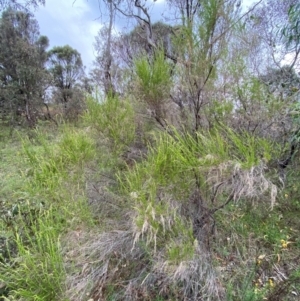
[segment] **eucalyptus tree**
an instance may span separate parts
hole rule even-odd
[[[65,108],[68,102],[72,99],[75,85],[79,80],[84,73],[82,60],[79,52],[68,45],[64,46],[59,46],[55,47],[49,51],[48,56],[49,71],[51,72],[53,81],[53,85],[57,88],[59,97],[59,102],[64,104]]]
[[[46,50],[49,43],[48,38],[39,34],[39,29],[37,21],[27,12],[9,9],[3,12],[0,22],[0,75],[1,91],[0,89],[2,112],[2,116],[10,116],[14,122],[17,114],[25,115],[29,125],[34,127],[37,117],[39,108],[43,103],[44,92],[48,85],[48,74],[45,65],[47,58]]]
[[[144,27],[138,24],[129,32],[123,34],[117,39],[115,47],[116,48],[115,52],[128,67],[132,67],[134,59],[144,54],[151,56],[151,48],[148,43],[147,38],[144,31]],[[172,40],[175,33],[176,27],[160,21],[152,24],[152,30],[153,42],[156,48],[159,47],[163,50],[166,57],[171,56],[175,57],[173,53],[174,47]]]
[[[299,33],[297,11],[299,17],[299,6],[298,1],[294,0],[281,1],[279,0],[261,2],[247,17],[244,22],[243,35],[248,38],[239,38],[240,46],[244,54],[244,69],[238,75],[241,79],[236,86],[236,104],[240,126],[250,130],[256,133],[273,139],[281,144],[283,148],[285,144],[291,140],[297,130],[295,123],[295,107],[299,99],[299,77],[296,70],[300,48],[297,37],[297,31]]]
[[[300,17],[300,6],[299,2],[298,4],[294,2],[290,5],[288,12],[288,21],[285,25],[282,30],[283,41],[287,49],[293,53],[293,60],[291,64],[292,68],[297,62],[297,66],[299,66],[299,59],[298,61],[300,50],[300,21],[299,23]]]
[[[115,62],[115,58],[113,56],[113,51],[112,46],[114,38],[113,33],[113,29],[115,14],[115,9],[114,5],[113,0],[103,0],[103,4],[104,3],[108,12],[109,18],[108,24],[106,24],[103,28],[99,30],[97,37],[96,35],[95,49],[97,53],[96,59],[94,63],[95,68],[91,72],[92,77],[97,84],[103,86],[106,95],[116,95],[116,89],[114,81],[114,75],[111,73],[114,73]]]
[[[97,85],[103,86],[106,95],[115,95],[116,91],[116,87],[115,87],[113,70],[115,66],[115,59],[113,56],[113,51],[112,46],[114,38],[113,33],[113,24],[115,13],[115,11],[112,0],[108,0],[104,1],[109,13],[109,23],[105,26],[99,30],[94,46],[97,53],[96,59],[94,63],[95,68],[91,72],[92,77]]]
[[[297,23],[292,20],[293,12],[297,6],[297,0],[285,0],[287,1],[276,0],[272,1],[264,1],[253,10],[245,19],[244,25],[245,27],[245,34],[247,37],[247,41],[242,42],[245,50],[251,48],[248,64],[254,74],[259,75],[265,74],[271,68],[279,68],[284,64],[293,66],[296,60],[294,49],[289,46],[294,46],[298,45],[293,42],[293,34],[289,29],[294,28],[291,22]],[[292,42],[290,45],[288,41]]]

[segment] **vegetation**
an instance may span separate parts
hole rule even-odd
[[[70,107],[70,103],[77,106],[80,106],[80,99],[84,97],[80,94],[80,90],[74,88],[77,81],[83,73],[83,64],[79,52],[68,45],[66,45],[62,47],[55,47],[49,51],[48,56],[49,64],[50,66],[49,70],[52,75],[54,85],[57,89],[56,97],[55,102],[63,104],[65,109]]]
[[[55,47],[47,52],[49,41],[46,36],[40,36],[38,23],[33,17],[33,15],[25,9],[20,10],[9,7],[2,12],[2,17],[0,23],[0,59],[1,63],[0,78],[1,85],[0,102],[0,119],[12,127],[26,123],[29,127],[35,127],[39,119],[48,119],[54,121],[49,108],[49,104],[63,104],[63,116],[74,117],[82,110],[83,97],[83,88],[78,85],[80,79],[83,75],[83,67],[80,54],[74,49],[67,45],[63,47]]]
[[[0,21],[1,104],[0,162],[0,300],[86,301],[97,300],[162,300],[291,301],[299,299],[300,293],[299,154],[299,62],[298,57],[299,35],[297,19],[299,7],[293,0],[256,4],[247,13],[242,12],[238,1],[169,1],[176,16],[181,16],[177,24],[152,23],[151,15],[146,2],[135,1],[127,7],[127,1],[103,1],[109,12],[109,25],[99,33],[96,44],[98,56],[91,78],[85,77],[80,81],[83,70],[80,54],[70,46],[56,47],[47,52],[48,38],[39,35],[37,23],[26,10],[6,9]],[[139,25],[124,36],[113,35],[113,22],[119,15],[138,19]],[[11,56],[4,46],[5,38],[12,40]],[[288,65],[283,54],[295,55]],[[50,97],[45,91],[50,87],[54,92]],[[131,45],[139,45],[135,52]],[[262,18],[267,10],[271,14]],[[92,86],[97,81],[100,87]]]
[[[9,10],[3,12],[0,26],[1,40],[0,50],[1,62],[1,99],[0,103],[1,107],[1,117],[6,118],[10,117],[12,125],[15,123],[18,115],[24,114],[29,125],[32,126],[36,123],[37,115],[35,111],[40,109],[43,104],[42,97],[46,88],[47,74],[44,65],[47,59],[46,49],[49,43],[48,38],[44,36],[39,36],[38,25],[28,12]]]

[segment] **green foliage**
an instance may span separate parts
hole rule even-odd
[[[11,262],[5,263],[0,263],[0,279],[7,287],[11,293],[10,295],[22,300],[43,301],[50,301],[57,300],[64,291],[64,283],[66,275],[64,268],[59,239],[59,234],[61,230],[58,223],[56,213],[52,210],[42,214],[36,221],[36,217],[31,217],[31,225],[29,229],[27,224],[19,224],[15,230],[14,239],[17,251],[17,257],[11,257]]]
[[[93,225],[91,213],[87,206],[84,173],[85,164],[93,159],[95,155],[95,143],[90,137],[87,130],[65,125],[54,136],[52,132],[42,127],[29,133],[29,139],[22,138],[22,147],[20,141],[15,141],[16,149],[12,148],[11,141],[9,149],[3,148],[0,163],[6,169],[0,189],[1,196],[0,209],[2,218],[0,222],[0,253],[1,257],[0,280],[10,298],[14,298],[22,300],[62,300],[62,296],[65,291],[64,283],[66,276],[60,242],[60,235],[79,224]]]
[[[227,300],[294,300],[287,297],[292,289],[296,287],[296,278],[294,278],[294,272],[285,272],[287,279],[283,281],[275,277],[276,273],[273,268],[275,265],[278,270],[283,271],[283,266],[286,266],[291,259],[297,256],[299,249],[297,245],[298,235],[295,226],[298,222],[298,212],[294,210],[291,212],[289,206],[288,196],[286,193],[271,212],[265,206],[253,207],[245,204],[233,205],[226,209],[226,218],[224,218],[224,212],[219,212],[216,216],[216,227],[222,230],[222,235],[219,236],[220,242],[217,248],[217,252],[226,258],[230,258],[231,254],[238,254],[238,258],[242,260],[248,267],[242,265],[235,267],[232,271],[225,274],[224,278],[227,288]],[[295,262],[295,267],[299,264]],[[245,269],[250,272],[245,273]],[[249,268],[250,263],[253,267]]]
[[[10,11],[4,12],[0,24],[0,43],[1,83],[0,108],[25,115],[38,129],[27,133],[19,131],[22,143],[6,139],[6,133],[0,135],[0,272],[0,296],[3,292],[11,300],[61,300],[69,294],[71,300],[99,299],[112,300],[224,300],[233,301],[284,300],[293,289],[298,294],[299,270],[299,226],[298,151],[291,151],[292,161],[279,171],[278,163],[288,139],[293,147],[299,143],[299,107],[297,103],[299,78],[291,68],[270,69],[262,77],[253,75],[251,56],[255,56],[255,63],[260,63],[261,37],[254,29],[266,32],[268,20],[259,18],[258,6],[254,8],[255,25],[248,44],[247,20],[239,14],[239,0],[189,1],[190,5],[180,10],[182,1],[168,0],[172,7],[181,14],[182,25],[173,27],[160,23],[139,25],[130,34],[111,38],[111,45],[104,45],[99,37],[97,43],[118,56],[99,66],[103,69],[112,69],[104,77],[113,81],[116,91],[129,91],[130,95],[108,93],[106,99],[89,95],[86,100],[86,111],[77,128],[65,123],[54,131],[35,121],[35,111],[48,81],[45,70],[47,38],[39,37],[37,24],[29,14]],[[80,53],[68,46],[53,48],[49,53],[50,69],[58,98],[64,110],[85,105],[81,94],[76,98],[78,80],[83,71]],[[290,22],[283,32],[289,50],[298,47],[298,4],[289,9]],[[149,115],[158,121],[164,131],[148,131]],[[142,3],[134,2],[141,14],[151,14]],[[99,81],[103,81],[103,72],[93,74]],[[286,174],[286,181],[277,177],[281,172]],[[240,25],[244,31],[233,32]],[[129,64],[117,64],[122,60]],[[277,186],[283,189],[278,194]]]
[[[59,46],[55,47],[49,51],[49,59],[51,66],[50,70],[54,78],[55,86],[62,90],[67,89],[72,89],[76,81],[81,74],[83,66],[80,54],[78,51],[72,48],[68,45],[63,46]],[[64,99],[65,101],[68,99]]]
[[[253,268],[252,271],[246,273],[245,277],[243,278],[242,283],[233,285],[230,282],[227,286],[226,299],[226,301],[237,301],[241,300],[246,301],[258,301],[263,300],[264,296],[265,296],[266,290],[259,290],[253,286],[253,282],[255,277],[255,272]]]
[[[182,206],[192,206],[188,202],[191,193],[198,185],[202,195],[210,195],[214,187],[222,182],[226,184],[217,200],[215,205],[220,204],[230,193],[234,193],[237,201],[240,197],[252,199],[257,196],[263,196],[267,191],[271,194],[272,206],[276,192],[274,185],[264,177],[261,167],[269,161],[276,152],[274,145],[268,141],[245,133],[238,134],[230,129],[225,128],[208,132],[197,133],[196,137],[186,134],[181,134],[174,130],[172,136],[164,133],[159,136],[154,147],[150,148],[147,160],[137,165],[126,173],[119,176],[125,192],[131,197],[135,214],[134,220],[136,235],[136,240],[143,236],[148,243],[153,243],[154,249],[159,245],[165,244],[169,238],[172,242],[168,251],[170,257],[186,258],[183,243],[190,246],[189,250],[193,249],[193,232],[190,227],[191,221],[179,213]],[[211,206],[207,199],[205,206]],[[188,241],[184,240],[189,237]],[[193,253],[191,250],[190,257]]]
[[[268,88],[269,93],[277,96],[280,92],[282,100],[286,102],[291,103],[297,101],[297,93],[299,90],[300,78],[296,71],[288,65],[285,65],[280,68],[270,68],[267,73],[259,77]]]
[[[216,99],[217,100],[212,100],[210,105],[205,109],[206,116],[212,120],[216,120],[218,123],[222,123],[226,124],[229,118],[232,118],[232,115],[234,107],[231,101],[226,101],[226,100],[222,102]]]
[[[281,32],[283,37],[285,41],[286,47],[289,49],[297,49],[299,45],[300,41],[300,21],[299,23],[300,15],[300,5],[298,4],[293,4],[295,5],[291,5],[288,12],[289,20],[288,24],[283,28]]]
[[[80,131],[74,128],[66,128],[62,137],[58,144],[60,157],[62,155],[62,161],[66,164],[71,166],[81,164],[94,158],[95,154],[95,142],[89,137],[85,131]]]
[[[1,116],[11,121],[13,126],[22,114],[26,117],[29,126],[33,126],[36,124],[38,113],[43,105],[43,96],[49,80],[45,65],[47,58],[46,50],[49,44],[48,38],[43,36],[39,36],[39,28],[37,22],[30,13],[9,8],[2,13],[2,17],[0,21],[0,59],[1,63],[0,78],[1,85],[0,98]]]
[[[150,153],[146,162],[144,162],[138,170],[133,170],[130,175],[134,177],[130,181],[133,186],[131,191],[135,191],[135,185],[136,181],[140,181],[140,175],[143,175],[149,179],[149,175],[163,185],[168,185],[178,177],[182,177],[185,172],[189,173],[194,170],[206,171],[212,167],[227,162],[232,162],[240,166],[245,169],[249,169],[263,162],[268,162],[277,151],[275,145],[265,139],[259,138],[245,132],[238,134],[232,130],[224,127],[223,129],[215,129],[214,131],[197,133],[195,138],[189,134],[182,135],[174,130],[173,135],[165,134],[160,135],[154,148],[150,148]],[[140,186],[140,183],[136,185]]]
[[[67,110],[71,103],[71,109],[75,110],[80,111],[83,100],[83,95],[81,95],[81,91],[74,87],[76,83],[83,74],[83,65],[80,53],[68,45],[63,46],[59,46],[55,47],[48,52],[50,68],[49,70],[52,76],[54,82],[54,86],[57,88],[56,101],[64,104],[65,108],[65,114],[69,113]]]
[[[168,241],[170,242],[166,245],[167,252],[166,257],[167,261],[173,264],[178,265],[183,262],[191,260],[194,258],[198,242],[194,239],[193,230],[191,226],[189,228],[188,224],[181,219],[177,217],[175,223],[177,224],[173,228],[173,233],[171,234],[172,238]]]
[[[163,50],[157,50],[154,55],[154,57],[150,59],[145,56],[136,59],[134,63],[134,70],[137,76],[138,82],[138,87],[141,99],[145,101],[151,109],[155,110],[156,114],[161,117],[162,112],[162,107],[166,98],[169,94],[171,82],[171,69],[170,64],[165,58]]]
[[[120,100],[117,96],[108,96],[104,101],[90,96],[87,99],[87,112],[83,117],[86,123],[94,128],[106,138],[108,139],[114,153],[119,153],[123,151],[134,141],[136,127],[134,118],[135,118],[134,110],[131,104],[128,100]]]
[[[51,145],[49,143],[44,137],[44,133],[37,130],[34,140],[34,143],[28,139],[23,140],[23,150],[30,165],[29,169],[27,169],[27,176],[30,176],[30,186],[44,188],[50,191],[60,186],[61,181],[66,180],[69,167],[76,165],[80,166],[85,162],[92,159],[95,154],[95,146],[93,141],[87,136],[85,131],[76,130],[71,127],[64,127],[61,140]]]

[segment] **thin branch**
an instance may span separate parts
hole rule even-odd
[[[225,182],[222,182],[218,184],[211,199],[211,203],[213,204],[216,199],[219,189],[224,183]]]
[[[212,44],[219,40],[219,39],[223,36],[237,24],[246,16],[256,8],[259,4],[263,2],[263,0],[261,0],[258,2],[245,13],[235,22],[225,30],[220,35],[214,39],[215,40],[211,42]]]
[[[134,18],[136,18],[146,23],[148,23],[147,20],[146,20],[138,15],[134,14],[128,14],[122,10],[114,3],[113,4],[116,10],[120,12],[123,15],[127,17]]]

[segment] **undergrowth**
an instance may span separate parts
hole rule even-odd
[[[57,130],[41,126],[28,134],[21,131],[2,141],[0,172],[3,180],[1,184],[0,261],[0,296],[6,300],[141,300],[225,300],[230,301],[249,300],[297,300],[299,293],[299,260],[300,256],[299,225],[299,193],[297,169],[288,170],[284,187],[274,166],[274,158],[280,157],[280,149],[275,142],[244,132],[237,133],[225,126],[192,134],[169,127],[164,133],[150,128],[139,137],[134,107],[128,102],[111,97],[105,100],[88,99],[86,112],[77,127],[67,124],[61,124]]]
[[[4,149],[1,163],[10,171],[2,185],[1,193],[3,201],[1,205],[1,210],[3,218],[1,224],[1,234],[2,242],[1,246],[0,277],[0,283],[5,287],[4,292],[11,298],[19,300],[62,300],[64,291],[66,274],[64,267],[63,253],[60,244],[60,238],[68,229],[76,227],[83,223],[91,226],[93,222],[88,208],[85,193],[85,165],[95,157],[95,145],[83,129],[76,129],[72,126],[62,125],[56,137],[52,137],[52,132],[42,126],[27,135],[23,132],[15,133],[12,143],[16,146]],[[18,181],[11,181],[11,179],[18,179]],[[12,163],[16,168],[11,168]]]

